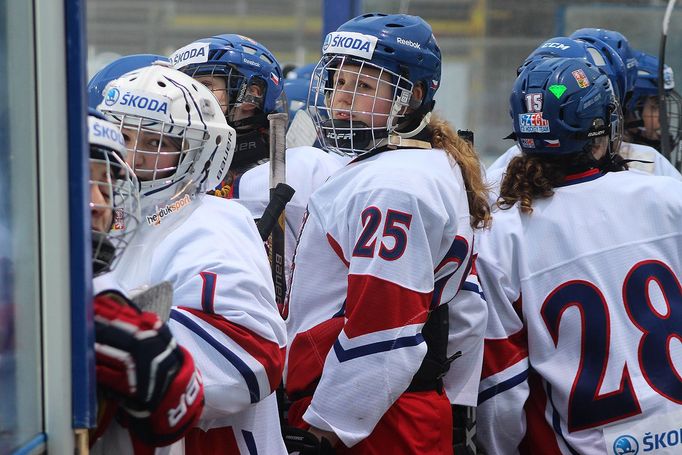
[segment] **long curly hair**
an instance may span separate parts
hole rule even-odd
[[[479,158],[472,145],[457,134],[449,123],[433,113],[428,126],[431,137],[432,147],[444,149],[460,166],[466,190],[469,207],[472,229],[489,227],[492,221],[491,208],[488,202],[488,195],[489,189],[482,178],[481,165]]]
[[[534,200],[551,197],[554,193],[554,189],[562,184],[568,175],[585,171],[591,168],[598,168],[604,172],[613,172],[627,170],[627,164],[619,154],[608,155],[599,160],[595,159],[590,151],[584,151],[578,153],[553,157],[522,154],[513,158],[509,163],[501,183],[500,192],[496,205],[502,209],[508,209],[518,203],[522,213],[530,214],[533,210],[532,205]]]

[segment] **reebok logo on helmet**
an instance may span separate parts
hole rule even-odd
[[[323,54],[336,54],[349,55],[369,60],[371,60],[377,43],[377,37],[354,32],[331,32],[325,39],[323,46]]]
[[[404,39],[400,37],[397,37],[396,39],[398,43],[404,45],[412,47],[416,49],[421,49],[421,45],[419,43],[412,41],[408,39]]]

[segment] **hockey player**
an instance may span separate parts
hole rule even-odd
[[[616,104],[607,77],[591,64],[579,59],[548,59],[523,71],[514,84],[510,100],[514,129],[522,155],[513,158],[501,186],[501,207],[490,230],[482,232],[478,240],[477,271],[490,309],[478,409],[478,440],[488,454],[603,454],[623,445],[624,435],[638,440],[640,449],[655,441],[651,433],[678,431],[682,410],[682,382],[679,378],[681,346],[669,340],[680,337],[679,311],[682,270],[682,183],[667,177],[654,178],[635,172],[603,172],[605,162],[614,171],[619,167],[611,158],[618,137]]]
[[[234,34],[225,34],[197,40],[173,52],[170,57],[172,65],[208,87],[215,95],[229,124],[235,128],[237,134],[234,158],[230,175],[235,176],[256,165],[265,161],[269,155],[268,125],[267,115],[276,111],[278,101],[282,93],[283,77],[280,66],[273,54],[261,44],[245,36]]]
[[[590,38],[589,40],[560,37],[555,37],[546,41],[530,54],[520,69],[524,68],[545,58],[555,57],[572,58],[581,57],[599,67],[608,77],[614,90],[618,103],[622,106],[623,100],[630,97],[633,88],[630,84],[632,79],[632,65],[628,68],[623,62],[619,54],[608,45],[597,38]],[[682,175],[666,160],[651,147],[634,144],[627,142],[622,142],[618,149],[618,155],[622,158],[628,160],[642,160],[632,162],[627,165],[634,169],[656,175],[667,175],[682,179]],[[499,186],[508,164],[512,158],[521,154],[520,149],[516,144],[511,147],[486,169],[486,178],[492,188],[491,195],[496,199]],[[623,42],[619,41],[621,52],[625,55],[630,55],[630,48],[625,46],[628,41]],[[595,29],[605,34],[607,30]]]
[[[457,354],[447,346],[449,304],[459,291],[470,267],[474,228],[489,224],[489,212],[477,157],[471,146],[455,134],[447,123],[432,116],[433,96],[440,82],[441,55],[430,26],[419,17],[404,15],[366,14],[349,21],[325,38],[322,57],[313,76],[312,88],[324,97],[326,106],[312,113],[325,149],[355,157],[353,161],[331,177],[311,197],[296,253],[289,299],[287,329],[290,336],[286,389],[293,402],[289,415],[290,423],[314,434],[323,446],[335,446],[338,453],[448,453],[452,451],[452,421],[449,401],[442,387],[442,377]]]
[[[190,75],[211,89],[219,101],[229,123],[236,128],[237,140],[234,164],[229,177],[222,182],[215,195],[235,199],[250,211],[254,219],[260,219],[269,201],[269,136],[267,115],[275,111],[277,100],[281,97],[283,84],[280,66],[272,53],[259,43],[247,37],[233,34],[224,34],[208,38],[200,39],[174,52],[170,58],[175,67]],[[286,205],[285,248],[285,277],[289,276],[296,242],[309,196],[319,186],[335,171],[348,161],[313,147],[308,146],[291,148],[286,151],[286,167],[287,181],[295,190],[292,200]]]
[[[659,122],[658,79],[658,58],[640,51],[636,56],[638,64],[638,76],[636,80],[632,96],[628,102],[624,113],[626,138],[630,143],[646,145],[652,147],[660,152],[661,144],[660,138],[661,126]],[[682,130],[682,98],[675,89],[673,70],[665,64],[664,73],[664,86],[668,118],[667,131],[669,135],[672,150],[677,150]],[[665,160],[660,154],[653,154],[656,156],[646,155],[637,158],[654,162],[648,166],[658,167],[658,160]],[[639,163],[633,162],[630,167],[634,167]],[[648,165],[642,162],[641,166]]]
[[[179,71],[158,64],[125,75],[108,85],[101,110],[119,123],[129,152],[128,161],[141,183],[141,226],[117,269],[116,276],[127,290],[144,289],[150,282],[171,281],[174,290],[169,325],[174,336],[194,357],[204,383],[206,405],[197,426],[183,439],[185,453],[258,453],[277,454],[286,453],[281,436],[274,390],[280,382],[286,336],[283,322],[274,303],[274,291],[266,256],[258,232],[248,211],[236,203],[206,195],[205,190],[216,186],[228,172],[235,144],[235,132],[226,122],[220,105],[209,89]]]
[[[88,120],[90,151],[90,205],[92,220],[92,257],[95,295],[94,303],[96,369],[99,400],[98,425],[91,440],[92,453],[108,453],[135,454],[154,453],[154,447],[168,445],[181,438],[197,421],[203,409],[203,388],[191,355],[176,343],[168,328],[156,314],[142,311],[123,295],[109,274],[137,228],[137,181],[129,167],[125,163],[126,151],[123,139],[117,127],[104,119],[98,112],[91,110]]]

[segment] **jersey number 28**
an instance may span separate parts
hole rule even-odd
[[[578,280],[567,282],[559,286],[545,299],[541,311],[545,324],[556,346],[558,342],[559,328],[563,312],[574,305],[581,313],[583,335],[579,368],[569,397],[568,422],[569,432],[591,428],[642,413],[628,370],[628,365],[624,364],[619,390],[603,394],[599,392],[606,372],[609,355],[610,337],[609,311],[604,297],[599,289],[587,281]],[[670,339],[675,338],[682,341],[682,288],[676,275],[665,263],[655,260],[638,262],[629,271],[624,281],[622,290],[624,307],[631,321],[643,334],[638,347],[639,366],[649,386],[659,394],[676,403],[682,404],[682,379],[676,371],[670,356]],[[649,287],[652,282],[656,283],[663,295],[667,308],[667,314],[660,314],[651,304]]]

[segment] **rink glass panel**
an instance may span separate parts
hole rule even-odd
[[[35,99],[32,2],[10,0],[0,3],[0,53],[3,57],[0,61],[0,454],[11,453],[40,434],[43,429],[40,376],[40,301],[38,263],[37,167]]]

